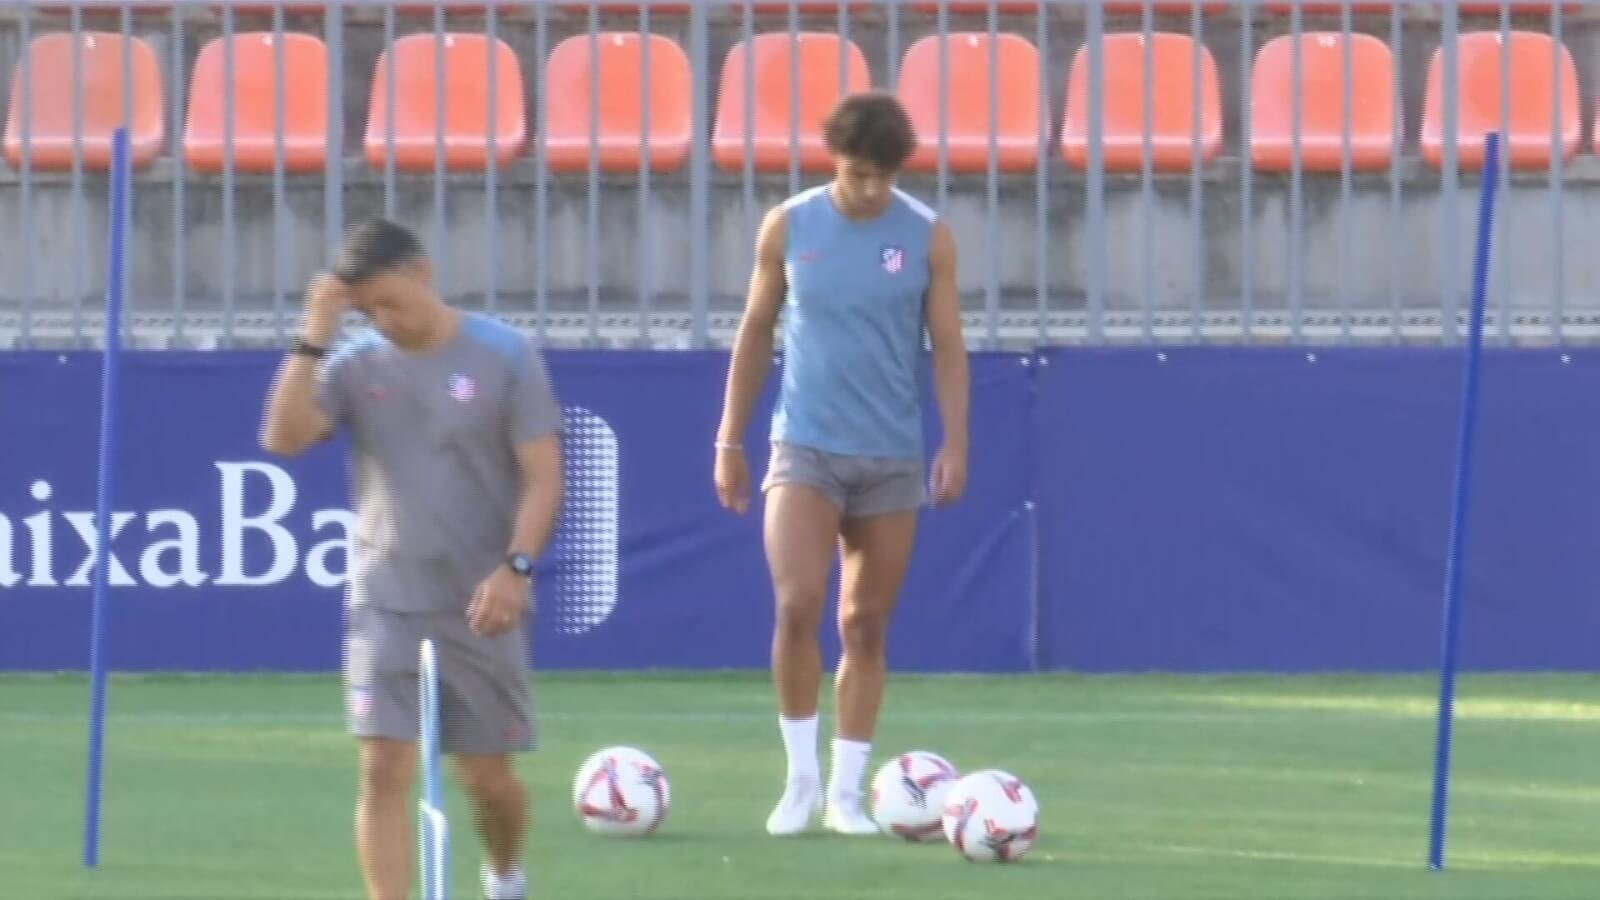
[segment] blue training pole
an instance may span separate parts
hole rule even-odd
[[[1494,208],[1500,176],[1500,134],[1491,132],[1485,137],[1485,153],[1472,287],[1472,298],[1457,455],[1453,505],[1444,596],[1441,679],[1431,820],[1429,867],[1434,870],[1443,870],[1456,674],[1460,627],[1460,612],[1470,494],[1471,473],[1477,415],[1482,338]]]
[[[117,439],[116,417],[121,348],[121,326],[124,291],[125,238],[131,188],[128,132],[124,126],[113,132],[105,325],[100,417],[100,436],[96,509],[96,560],[93,573],[90,660],[92,686],[83,860],[84,866],[93,869],[98,863],[106,695],[105,646],[114,464]]]

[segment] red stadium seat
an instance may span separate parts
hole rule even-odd
[[[1548,34],[1525,31],[1512,31],[1509,46],[1510,90],[1509,130],[1504,145],[1510,166],[1519,169],[1548,167],[1552,152],[1553,105],[1559,89],[1561,118],[1560,151],[1565,159],[1576,153],[1580,142],[1579,90],[1574,62],[1566,47],[1555,43]],[[1459,39],[1457,140],[1460,166],[1475,170],[1483,165],[1485,134],[1502,129],[1502,60],[1507,58],[1498,30],[1462,34]],[[1421,153],[1432,167],[1441,165],[1443,146],[1444,77],[1442,49],[1435,52],[1428,70],[1421,133]],[[1553,78],[1553,54],[1559,53],[1560,81]]]
[[[662,34],[649,35],[649,71],[645,73],[644,42],[638,33],[606,32],[597,35],[593,46],[598,50],[599,86],[591,83],[591,42],[588,34],[569,37],[556,46],[544,67],[547,98],[546,158],[553,171],[582,171],[588,168],[591,137],[590,97],[598,98],[598,130],[595,135],[600,169],[608,171],[636,171],[645,146],[641,114],[648,101],[649,118],[648,147],[650,167],[656,171],[679,168],[689,152],[692,136],[692,92],[690,63],[681,46]],[[641,88],[647,83],[648,95]]]
[[[809,172],[826,171],[831,164],[820,134],[822,122],[842,95],[866,90],[871,82],[865,58],[855,42],[844,43],[835,32],[783,32],[756,35],[750,48],[742,41],[731,49],[723,66],[712,145],[717,164],[729,170],[742,167],[748,131],[754,168],[761,171],[783,171],[789,166],[791,122],[796,125],[798,144],[794,149],[801,169]],[[747,125],[744,116],[747,59],[752,84],[754,119]],[[791,79],[791,46],[795,47],[800,82],[794,86]],[[847,54],[847,84],[839,84],[840,54]],[[798,108],[791,108],[792,87],[798,95]]]
[[[78,34],[54,33],[35,37],[14,73],[5,138],[5,154],[12,167],[21,168],[23,153],[23,65],[29,65],[29,141],[32,167],[43,170],[69,170],[73,164],[75,114],[81,107],[81,122],[78,129],[84,166],[104,170],[110,167],[112,131],[123,123],[125,97],[130,103],[129,135],[132,166],[145,167],[160,153],[165,137],[160,65],[151,46],[137,37],[125,41],[120,33],[85,31]],[[80,58],[81,92],[74,102],[74,55]],[[131,70],[132,84],[124,82],[125,58]]]
[[[430,33],[405,36],[380,55],[375,66],[365,138],[366,159],[373,168],[384,168],[389,127],[386,117],[389,52],[393,52],[396,81],[394,93],[395,116],[393,145],[397,170],[416,172],[432,171],[436,161],[436,140],[442,128],[446,168],[453,171],[487,169],[489,157],[489,40],[482,34],[452,33],[444,35],[445,122],[438,122],[436,106],[441,74],[436,68],[436,36]],[[504,166],[522,154],[527,142],[523,80],[516,55],[504,41],[495,45],[497,93],[495,159]]]
[[[285,171],[299,173],[320,171],[325,165],[328,141],[328,69],[326,48],[320,39],[309,34],[283,33],[283,150]],[[246,32],[233,35],[234,111],[233,139],[235,167],[242,172],[272,172],[276,153],[278,84],[273,32]],[[225,160],[225,38],[219,37],[208,43],[199,54],[194,67],[184,142],[185,160],[198,171],[222,172]]]
[[[990,58],[994,54],[997,106],[993,117],[998,168],[1003,171],[1026,170],[1036,165],[1040,143],[1039,53],[1030,42],[1015,34],[1000,34],[992,49],[987,33],[953,33],[947,36],[949,95],[946,140],[949,168],[954,171],[986,171],[988,164],[990,133]],[[940,37],[930,35],[915,42],[907,49],[900,71],[898,92],[919,137],[919,147],[907,165],[912,171],[934,171],[938,168],[940,109]]]
[[[1304,170],[1336,172],[1341,170],[1344,127],[1344,42],[1340,32],[1310,32],[1301,34],[1301,160]],[[1368,34],[1350,35],[1351,108],[1349,117],[1351,166],[1354,171],[1379,169],[1390,165],[1394,151],[1393,55],[1385,43]],[[1285,35],[1270,40],[1259,50],[1253,71],[1251,95],[1251,146],[1253,164],[1264,171],[1289,171],[1293,164],[1293,36]]]
[[[1150,132],[1151,164],[1154,171],[1187,171],[1193,166],[1191,141],[1197,128],[1200,135],[1200,163],[1211,163],[1222,149],[1221,101],[1214,59],[1206,48],[1197,46],[1187,34],[1153,33],[1150,66],[1153,81]],[[1103,160],[1108,171],[1140,171],[1144,152],[1145,116],[1143,93],[1146,52],[1142,33],[1117,33],[1104,37]],[[1066,161],[1080,168],[1088,165],[1089,68],[1088,47],[1080,47],[1073,61],[1069,76],[1065,119],[1061,141]],[[1194,57],[1200,55],[1200,122],[1193,121]]]

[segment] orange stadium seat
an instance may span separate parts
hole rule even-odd
[[[853,41],[845,43],[833,32],[776,32],[754,36],[752,48],[741,41],[731,49],[723,65],[712,145],[717,163],[728,170],[742,167],[748,131],[754,168],[763,171],[783,171],[789,166],[791,122],[797,125],[798,146],[794,148],[801,169],[809,172],[826,171],[830,164],[821,133],[821,123],[842,95],[868,89],[871,80],[863,52]],[[791,108],[791,44],[795,49],[800,82],[797,86],[798,108]],[[745,123],[745,91],[747,66],[753,89],[754,122]],[[847,84],[839,84],[840,54],[847,54]]]
[[[869,2],[851,2],[843,4],[835,0],[797,0],[797,11],[803,13],[837,12],[841,5],[848,5],[851,12],[870,8],[873,4]],[[650,0],[651,13],[680,13],[688,11],[692,3],[657,0]],[[630,9],[637,10],[640,4],[637,0],[596,0],[599,10],[611,12],[625,12]],[[753,12],[768,14],[786,12],[788,8],[787,0],[763,0],[752,4]],[[735,16],[741,15],[744,7],[741,0],[733,0],[719,7],[714,7]],[[589,9],[589,4],[581,2],[567,2],[562,7],[570,11],[583,11]]]
[[[1556,44],[1548,34],[1515,30],[1509,34],[1510,95],[1509,130],[1503,145],[1512,168],[1541,168],[1549,165],[1552,149],[1553,104],[1559,87],[1561,111],[1561,154],[1568,159],[1577,151],[1580,140],[1579,92],[1573,59],[1565,46]],[[1485,134],[1502,129],[1502,44],[1498,30],[1464,33],[1459,38],[1457,139],[1460,166],[1474,170],[1483,164]],[[1426,84],[1421,135],[1421,151],[1428,164],[1439,167],[1443,150],[1444,67],[1441,48],[1431,57]],[[1552,60],[1555,53],[1560,53],[1560,82],[1553,79]]]
[[[1181,0],[1161,0],[1152,5],[1152,12],[1170,15],[1180,13],[1192,12],[1194,6],[1193,2],[1181,2]],[[1104,13],[1115,15],[1142,14],[1143,6],[1140,2],[1109,2],[1104,4]],[[1229,3],[1203,3],[1202,12],[1215,12],[1228,9]]]
[[[1301,159],[1304,170],[1338,172],[1341,167],[1344,126],[1344,36],[1337,32],[1310,32],[1301,34]],[[1349,119],[1351,166],[1353,170],[1381,169],[1391,164],[1394,148],[1393,56],[1388,46],[1369,34],[1350,35],[1351,103]],[[1265,171],[1289,171],[1293,164],[1293,36],[1285,35],[1270,40],[1259,50],[1253,71],[1251,95],[1251,148],[1253,165]]]
[[[286,32],[283,36],[283,150],[285,171],[299,173],[320,171],[325,164],[328,140],[328,65],[324,42],[312,35]],[[272,172],[276,153],[278,82],[273,32],[239,32],[233,36],[234,112],[233,139],[235,168],[245,172]],[[185,161],[199,171],[222,172],[225,160],[225,117],[227,85],[225,79],[225,38],[219,37],[206,44],[195,61],[184,142]]]
[[[1040,6],[1034,0],[996,0],[997,11],[1003,13],[1018,13],[1037,12]],[[955,13],[983,13],[988,11],[988,0],[950,0],[947,4],[949,11]],[[914,4],[914,8],[922,12],[935,13],[941,4],[932,0]]]
[[[1315,0],[1301,4],[1302,13],[1326,15],[1338,15],[1341,11],[1341,3],[1330,0]],[[1385,2],[1356,2],[1351,4],[1352,14],[1387,12],[1393,8],[1393,4]],[[1294,4],[1290,2],[1269,2],[1264,5],[1267,10],[1274,13],[1285,14],[1292,12]]]
[[[1204,46],[1197,47],[1187,34],[1153,33],[1151,46],[1152,104],[1150,128],[1151,166],[1156,171],[1185,171],[1192,167],[1191,144],[1195,129],[1199,128],[1201,163],[1210,163],[1222,149],[1221,101],[1214,58]],[[1118,171],[1139,171],[1143,157],[1145,118],[1143,94],[1145,49],[1142,33],[1106,34],[1104,41],[1103,151],[1105,168]],[[1081,168],[1088,164],[1089,67],[1088,48],[1081,45],[1070,68],[1062,146],[1066,161]],[[1200,52],[1200,122],[1193,119],[1194,53]]]
[[[546,157],[552,171],[583,171],[588,169],[591,138],[591,96],[598,101],[598,129],[595,134],[599,168],[608,171],[636,171],[645,148],[642,112],[647,101],[649,113],[648,149],[650,167],[656,171],[679,168],[688,154],[692,138],[692,90],[690,61],[678,43],[662,34],[649,35],[649,71],[645,72],[644,43],[639,33],[602,32],[593,41],[598,53],[599,84],[591,83],[591,42],[588,34],[569,37],[556,46],[545,65],[546,113]],[[641,89],[648,83],[648,95]]]
[[[436,68],[436,36],[430,33],[409,35],[396,41],[392,49],[380,53],[375,67],[365,139],[366,158],[373,168],[384,168],[389,127],[386,115],[389,54],[393,52],[395,74],[393,143],[396,170],[416,172],[433,170],[436,162],[436,140],[442,128],[446,168],[453,171],[487,169],[489,158],[489,40],[482,34],[452,33],[444,35],[445,122],[437,121],[437,94],[441,74]],[[495,157],[498,165],[507,165],[522,153],[527,141],[523,79],[515,53],[503,40],[495,43],[497,92]]]
[[[132,111],[128,124],[132,166],[146,166],[160,153],[165,137],[160,66],[151,45],[136,37],[125,41],[119,33],[85,31],[78,34],[54,33],[35,37],[14,73],[5,138],[5,154],[12,167],[21,167],[23,153],[23,65],[29,65],[29,141],[32,166],[42,170],[69,170],[73,162],[75,113],[81,109],[80,142],[84,166],[105,171],[110,166],[112,132],[123,123],[125,97]],[[74,103],[74,54],[80,57],[81,103]],[[131,69],[131,85],[124,82],[125,59]]]
[[[237,15],[256,16],[270,16],[274,10],[275,4],[268,2],[254,2],[254,0],[232,0],[232,2],[214,5],[213,9],[220,15],[224,9],[231,7]],[[327,8],[327,3],[305,2],[289,2],[283,4],[285,15],[314,15],[324,13]]]
[[[225,6],[232,6],[236,13],[255,16],[271,16],[275,5],[267,0],[233,0],[227,4],[217,4],[216,9],[220,10]],[[446,14],[484,14],[491,4],[469,0],[445,0],[445,10]],[[291,2],[283,4],[287,15],[315,15],[325,12],[329,4],[313,2]],[[413,16],[429,14],[434,11],[434,5],[426,2],[394,4],[396,13]],[[528,5],[507,0],[493,5],[502,12]],[[377,11],[382,7],[369,6],[365,8]],[[334,5],[339,5],[339,0],[334,0]]]
[[[688,11],[692,4],[673,0],[648,0],[651,14],[680,14]],[[637,0],[600,0],[595,4],[601,12],[624,13],[631,10],[637,11],[641,5]],[[587,3],[569,2],[561,6],[569,13],[582,13],[590,7]]]
[[[1027,170],[1037,164],[1040,127],[1039,60],[1035,46],[1016,34],[999,34],[992,49],[987,33],[968,32],[947,35],[949,101],[947,105],[946,141],[949,168],[954,171],[986,171],[988,163],[990,135],[990,58],[994,54],[997,108],[993,117],[998,168],[1003,171]],[[901,66],[898,93],[909,114],[920,141],[907,167],[917,172],[938,170],[940,110],[940,39],[937,35],[922,38],[908,47]]]

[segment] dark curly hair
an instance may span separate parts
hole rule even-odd
[[[849,95],[840,99],[823,124],[824,142],[829,151],[835,155],[868,161],[886,172],[898,172],[916,149],[917,139],[907,112],[895,96],[884,91],[870,91]]]

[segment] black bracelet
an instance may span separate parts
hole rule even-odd
[[[290,349],[291,354],[299,355],[309,357],[315,359],[319,359],[325,356],[327,352],[326,348],[316,346],[309,343],[302,338],[296,338],[292,343]]]

